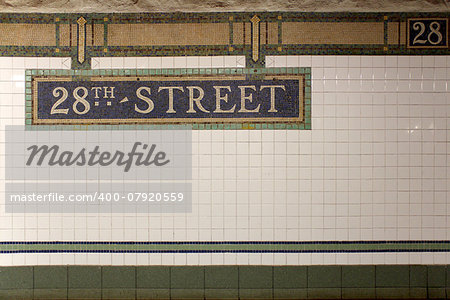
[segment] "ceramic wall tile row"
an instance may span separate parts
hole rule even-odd
[[[162,68],[166,69],[181,68],[234,68],[238,67],[242,68],[245,67],[245,56],[176,56],[174,57],[168,56],[162,57],[102,57],[92,58],[92,69],[112,69],[116,68],[123,69],[157,69]]]
[[[404,265],[434,264],[438,265],[450,263],[450,255],[447,253],[361,253],[335,254],[331,253],[321,254],[314,254],[310,253],[304,254],[276,254],[268,253],[254,254],[219,253],[191,254],[179,253],[163,254],[155,253],[149,254],[143,253],[139,254],[123,253],[104,254],[92,253],[81,254],[57,253],[52,254],[32,253],[25,254],[4,254],[0,255],[0,262],[1,266],[38,265],[156,265],[268,265],[385,265],[389,264]]]

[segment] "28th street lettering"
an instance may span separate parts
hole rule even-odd
[[[261,106],[253,96],[257,89],[256,85],[246,85],[238,87],[240,91],[239,103],[233,103],[232,108],[223,109],[223,103],[229,103],[229,97],[231,90],[231,86],[213,86],[214,101],[215,105],[212,112],[217,113],[232,113],[236,112],[241,113],[249,112],[254,113],[258,113]],[[197,110],[207,113],[211,113],[203,106],[202,101],[205,97],[205,92],[203,88],[199,86],[161,86],[157,90],[158,93],[166,93],[168,105],[167,114],[171,114],[176,113],[174,106],[174,93],[177,91],[183,93],[187,92],[189,107],[185,113],[197,113]],[[94,102],[98,106],[98,99],[115,99],[114,93],[115,87],[99,86],[92,87],[90,92],[88,88],[80,86],[74,89],[72,94],[75,100],[72,105],[73,111],[80,115],[86,114],[90,109],[90,103],[86,99],[91,92],[93,94]],[[135,97],[143,102],[143,104],[135,103],[134,110],[139,113],[144,114],[150,113],[154,110],[155,104],[151,97],[152,92],[150,87],[142,86],[135,91]],[[51,114],[68,114],[70,108],[57,108],[67,100],[69,94],[65,87],[55,87],[52,93],[55,97],[59,97],[51,109]],[[260,85],[259,92],[265,89],[269,92],[270,106],[269,112],[277,112],[275,104],[277,88],[286,92],[285,85]],[[129,100],[124,98],[120,102],[125,102]],[[106,105],[111,106],[109,100]]]
[[[250,120],[275,118],[293,122],[302,116],[303,91],[301,77],[289,79],[241,80],[148,80],[142,79],[122,81],[100,81],[53,81],[46,79],[41,80],[37,79],[34,85],[34,122],[51,122],[45,120],[62,120],[67,123],[71,120],[85,120],[91,122],[101,120],[114,122],[114,120],[134,120],[148,122],[195,122],[227,120],[229,121],[246,119]]]

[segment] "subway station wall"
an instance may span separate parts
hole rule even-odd
[[[255,48],[256,41],[244,36],[240,42],[235,39],[225,46],[219,35],[208,48],[186,49],[183,56],[176,47],[137,50],[144,41],[114,34],[113,25],[105,35],[116,44],[108,45],[105,40],[93,38],[85,54],[77,43],[72,46],[72,27],[58,27],[58,35],[67,29],[68,36],[55,42],[57,49],[37,48],[35,57],[20,45],[8,50],[0,59],[0,178],[0,266],[39,265],[271,265],[450,264],[450,129],[450,98],[449,94],[450,62],[448,47],[443,50],[407,50],[400,21],[394,31],[381,20],[380,35],[359,39],[360,44],[377,44],[377,49],[348,47],[340,54],[338,47],[322,51],[316,47],[308,54],[301,35],[284,35],[285,43],[265,25],[267,45]],[[201,74],[203,69],[218,73],[228,70],[249,76],[256,70],[272,70],[277,74],[296,69],[305,76],[305,122],[299,125],[265,123],[264,119],[234,126],[194,125],[192,132],[192,211],[185,213],[38,213],[7,213],[5,206],[5,131],[7,125],[26,125],[29,130],[37,129],[32,119],[31,76],[41,74],[46,75],[65,76],[71,72],[80,76],[139,75],[163,76]],[[227,14],[226,27],[217,25],[216,30],[233,33],[250,30],[256,19],[235,28]],[[96,130],[95,125],[74,126],[70,130]],[[112,125],[101,130],[114,133],[126,127]],[[279,27],[286,31],[299,30],[293,22]],[[127,56],[125,43],[135,43],[132,53]],[[107,27],[93,25],[90,33]],[[346,42],[333,36],[331,44]],[[63,128],[57,125],[48,132]]]
[[[3,211],[0,218],[2,246],[7,251],[5,242],[42,241],[36,251],[0,255],[2,265],[47,264],[297,264],[449,263],[449,252],[415,252],[418,246],[433,249],[433,244],[420,245],[420,241],[444,242],[449,240],[449,168],[448,119],[450,112],[448,85],[450,73],[450,59],[446,56],[276,56],[267,58],[267,67],[312,67],[312,130],[193,130],[193,198],[192,213],[151,215],[85,214],[8,214]],[[218,242],[257,242],[244,245],[244,249],[255,250],[249,253],[226,253],[36,253],[52,241],[157,242],[161,241]],[[4,131],[5,125],[24,124],[24,99],[25,69],[38,67],[58,69],[67,68],[63,58],[43,58],[1,57],[1,124]],[[146,66],[151,60],[158,61],[162,68],[185,67],[188,61],[210,67],[227,63],[230,59],[225,57],[169,58],[112,58],[99,60],[102,68],[134,68],[138,59]],[[312,242],[308,246],[312,253],[266,253],[262,242]],[[362,253],[358,244],[372,241],[412,241],[404,248],[413,252],[377,252],[380,244],[372,244]],[[338,244],[335,252],[324,242],[357,241],[348,248]],[[288,245],[280,244],[278,250],[289,249]],[[30,246],[21,244],[23,250]]]

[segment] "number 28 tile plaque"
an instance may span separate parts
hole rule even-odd
[[[265,73],[257,76],[245,74],[225,74],[225,69],[219,74],[198,74],[108,75],[77,76],[57,75],[46,75],[40,70],[30,77],[32,114],[31,115],[31,125],[53,125],[76,124],[81,125],[104,124],[118,125],[123,124],[250,124],[273,123],[300,126],[310,122],[306,112],[310,112],[310,71],[306,68],[293,68],[282,74],[277,74],[276,70],[265,69],[252,71]],[[219,73],[210,69],[208,73]]]

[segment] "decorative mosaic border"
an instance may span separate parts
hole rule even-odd
[[[299,74],[304,76],[304,86],[303,111],[304,121],[301,123],[265,123],[263,118],[260,123],[251,122],[239,123],[193,124],[189,124],[194,130],[201,129],[209,130],[214,129],[254,129],[258,130],[269,129],[280,129],[311,130],[311,68],[201,68],[189,69],[115,69],[75,70],[46,70],[38,69],[26,70],[25,75],[25,125],[27,130],[133,130],[174,129],[177,125],[168,124],[158,125],[153,124],[147,125],[99,125],[95,124],[91,125],[33,125],[33,99],[32,92],[33,76],[70,76],[76,79],[87,80],[91,76],[154,76],[189,75],[243,75],[251,79],[256,79],[261,78],[266,75],[281,75]]]
[[[0,54],[7,56],[41,56],[72,57],[72,69],[90,69],[90,57],[130,56],[187,56],[246,55],[247,67],[263,67],[266,55],[444,55],[450,54],[450,47],[408,48],[408,19],[430,18],[445,19],[448,28],[449,13],[403,13],[399,12],[375,13],[312,13],[290,12],[219,12],[214,13],[168,13],[84,14],[0,14],[0,28],[6,35],[0,38]],[[167,30],[170,34],[159,33],[159,27]],[[188,35],[192,35],[195,41],[186,41]],[[156,40],[147,40],[148,35],[154,36]],[[332,30],[334,35],[328,34]],[[185,30],[186,34],[179,32]]]
[[[249,241],[241,242],[111,242],[78,242],[74,241],[66,242],[58,241],[52,242],[48,241],[40,242],[0,242],[0,253],[369,253],[422,252],[450,252],[450,240],[444,240],[440,241],[339,241],[335,242],[331,241],[293,242],[286,241],[270,242],[253,242]]]

